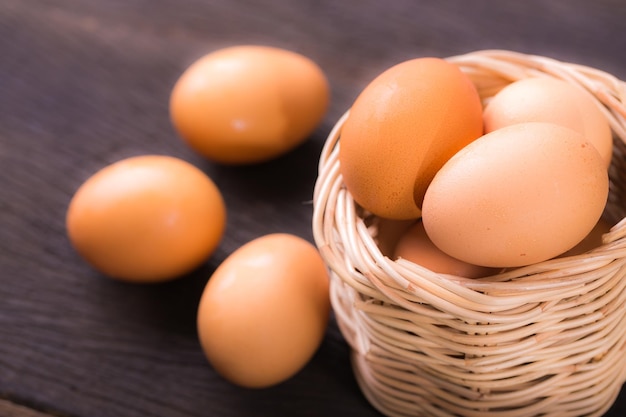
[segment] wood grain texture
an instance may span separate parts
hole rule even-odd
[[[370,79],[392,64],[416,56],[449,56],[478,49],[499,48],[541,54],[600,68],[626,80],[626,36],[622,36],[626,7],[622,0],[492,2],[488,0],[435,2],[403,0],[380,1],[178,0],[3,0],[0,4],[0,388],[0,416],[37,417],[44,415],[68,417],[335,416],[379,416],[363,398],[349,368],[347,348],[333,320],[318,354],[302,372],[285,384],[266,390],[245,390],[227,384],[213,372],[200,350],[195,331],[195,315],[200,293],[213,270],[230,252],[254,237],[277,231],[294,233],[310,240],[311,199],[319,151],[332,126]],[[144,153],[164,153],[184,158],[205,170],[223,191],[229,212],[227,234],[214,256],[196,271],[176,281],[155,286],[135,286],[112,281],[88,268],[71,248],[64,231],[64,214],[73,192],[94,171],[118,159]],[[172,85],[183,70],[196,58],[218,47],[244,43],[262,43],[292,49],[313,58],[327,72],[333,91],[332,105],[324,121],[304,145],[278,160],[255,166],[234,168],[215,165],[194,154],[178,139],[169,122],[167,104]],[[626,394],[622,394],[608,416],[623,416],[626,412]]]
[[[34,410],[26,406],[16,404],[7,400],[0,399],[0,415],[4,417],[50,417],[51,415],[47,413]]]

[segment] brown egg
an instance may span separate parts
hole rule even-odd
[[[324,336],[330,312],[328,271],[316,248],[308,242],[296,236],[288,234],[270,234],[251,241],[234,251],[216,270],[209,280],[200,300],[197,318],[198,333],[201,345],[210,363],[219,374],[236,385],[253,388],[264,388],[283,382],[298,373],[309,361],[317,350]]]
[[[77,190],[68,207],[66,222],[69,239],[80,255],[95,268],[110,277],[133,282],[155,282],[173,279],[186,273],[197,267],[209,257],[218,245],[225,229],[226,213],[225,206],[220,192],[211,179],[200,170],[189,163],[173,157],[156,155],[146,155],[125,159],[108,166],[94,174]]]
[[[320,67],[308,58],[294,52],[266,46],[236,46],[215,51],[194,62],[181,76],[174,86],[170,100],[170,111],[173,125],[182,138],[196,151],[210,160],[226,164],[248,164],[266,161],[286,153],[305,141],[321,121],[328,107],[330,94],[328,82]]]
[[[393,219],[413,219],[419,217],[423,197],[427,187],[437,171],[453,154],[482,134],[482,105],[476,89],[469,79],[457,66],[437,58],[418,58],[395,65],[374,79],[358,96],[341,131],[339,152],[340,168],[345,185],[359,205],[378,216]]]
[[[468,263],[452,257],[435,246],[429,238],[424,229],[422,221],[417,221],[405,231],[397,243],[395,250],[395,258],[402,258],[429,269],[434,272],[453,275],[470,278],[478,278],[488,276],[500,271],[497,269],[474,265]]]
[[[485,107],[484,114],[485,134],[511,124],[526,122],[549,122],[573,129],[583,135],[588,141],[594,145],[604,160],[607,168],[610,164],[612,155],[612,132],[607,118],[602,112],[590,94],[578,87],[568,82],[550,77],[537,77],[519,80],[510,84],[497,93]]]
[[[578,133],[568,128],[548,123],[520,123],[496,130],[473,142],[451,158],[436,175],[426,193],[423,208],[423,220],[425,229],[434,244],[449,255],[472,264],[496,267],[509,267],[526,265],[549,259],[572,248],[590,232],[601,216],[608,197],[608,175],[604,161],[595,148]]]

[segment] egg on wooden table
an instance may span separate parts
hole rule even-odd
[[[170,99],[170,111],[172,123],[182,139],[196,151],[208,159],[225,164],[248,164],[266,161],[277,157],[291,150],[306,140],[321,121],[329,105],[330,93],[329,83],[321,68],[309,58],[294,52],[274,47],[255,45],[241,45],[218,50],[201,57],[186,69],[174,85]]]
[[[511,125],[487,134],[468,145],[448,161],[431,182],[424,199],[423,220],[426,232],[436,246],[451,256],[472,264],[494,267],[513,267],[531,264],[552,258],[574,247],[591,231],[600,218],[607,202],[609,183],[605,162],[597,150],[576,131],[551,123],[530,122]]]
[[[611,128],[607,118],[603,113],[591,94],[580,87],[569,82],[551,77],[533,77],[516,81],[503,88],[489,101],[484,110],[484,116],[485,134],[512,124],[527,122],[549,122],[573,129],[581,134],[596,147],[608,167],[611,161],[613,145]]]
[[[202,171],[186,161],[173,157],[161,155],[144,155],[127,158],[112,164],[95,173],[82,184],[71,199],[66,215],[66,227],[70,241],[81,256],[96,269],[113,278],[131,282],[159,282],[179,277],[197,267],[211,255],[218,245],[224,232],[226,223],[226,208],[220,191],[211,179]]]
[[[306,240],[290,234],[276,233],[256,238],[237,249],[218,267],[210,278],[202,294],[197,313],[197,326],[200,342],[208,360],[215,370],[231,383],[248,388],[263,388],[278,384],[292,377],[308,363],[322,342],[330,315],[329,280],[327,268],[316,248]]]
[[[381,217],[392,219],[414,219],[419,217],[423,197],[427,187],[437,171],[452,155],[483,134],[482,107],[479,95],[470,79],[455,65],[439,58],[426,57],[405,61],[386,70],[365,87],[353,104],[341,131],[339,151],[340,170],[346,187],[356,202],[365,209]]]

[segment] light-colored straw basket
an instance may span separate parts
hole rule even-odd
[[[402,229],[404,223],[387,221],[372,215],[358,206],[344,186],[339,169],[338,152],[342,126],[349,112],[340,119],[330,134],[321,155],[314,197],[313,233],[316,243],[331,272],[331,299],[339,327],[351,348],[355,376],[365,396],[374,407],[387,416],[474,416],[478,417],[581,416],[601,416],[612,406],[626,378],[626,109],[626,84],[612,75],[595,69],[538,56],[492,49],[448,58],[471,77],[485,103],[504,86],[518,79],[539,76],[555,77],[580,86],[592,95],[610,122],[614,135],[614,153],[610,173],[610,195],[604,216],[614,226],[604,237],[601,246],[581,255],[557,258],[481,279],[474,279],[438,274],[405,260],[391,260],[387,248]]]

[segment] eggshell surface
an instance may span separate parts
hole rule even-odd
[[[472,264],[496,267],[522,266],[552,258],[574,247],[591,231],[601,217],[608,195],[608,175],[603,159],[594,147],[575,131],[551,123],[521,123],[496,130],[473,142],[450,159],[436,175],[426,193],[423,209],[423,220],[425,229],[434,244],[449,255]]]
[[[220,191],[209,177],[190,163],[174,157],[155,155],[144,155],[121,160],[100,170],[82,184],[71,199],[66,216],[67,233],[72,244],[83,258],[95,268],[110,277],[132,282],[157,282],[172,279],[191,271],[207,259],[218,245],[224,232],[226,219],[226,209]]]
[[[456,66],[441,59],[428,57],[412,59],[393,66],[374,79],[357,97],[341,130],[339,152],[340,168],[344,183],[357,203],[367,210],[381,217],[393,219],[418,219],[425,190],[439,168],[455,153],[464,146],[482,135],[482,105],[476,89],[468,77]]]
[[[203,56],[186,69],[175,84],[170,97],[170,112],[172,123],[182,139],[196,151],[210,160],[226,164],[248,164],[266,161],[277,157],[291,150],[306,140],[321,121],[328,107],[330,95],[329,83],[320,67],[310,59],[294,52],[267,46],[243,45],[221,49]]]
[[[264,388],[283,382],[297,373],[309,362],[322,341],[330,314],[329,281],[327,269],[316,248],[304,239],[288,234],[278,233],[260,237],[245,244],[231,254],[216,270],[209,280],[202,295],[198,309],[197,322],[200,343],[210,363],[218,373],[234,384],[251,388]]]
[[[395,250],[395,258],[402,258],[427,268],[436,273],[447,274],[470,278],[479,278],[494,274],[499,271],[499,269],[484,267],[470,264],[452,257],[435,246],[429,238],[424,229],[422,221],[417,221],[407,229],[398,241]]]
[[[551,77],[535,77],[518,80],[510,84],[497,93],[486,106],[484,112],[485,134],[511,124],[526,122],[549,122],[573,129],[583,135],[588,141],[594,145],[604,160],[607,168],[611,163],[613,145],[611,129],[607,118],[595,103],[591,95],[580,88],[568,82]]]

